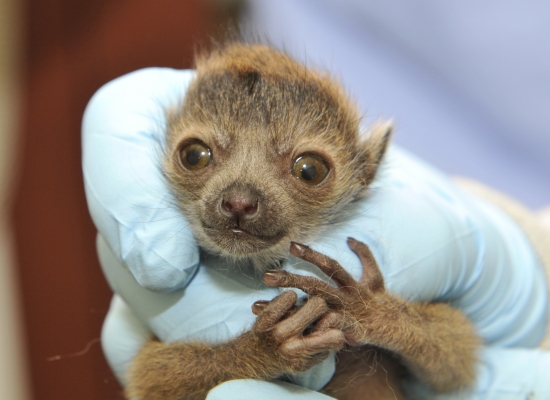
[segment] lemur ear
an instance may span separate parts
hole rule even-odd
[[[393,122],[391,121],[380,121],[374,124],[370,129],[370,134],[365,143],[367,156],[366,173],[366,183],[369,184],[374,178],[386,151],[393,132]]]

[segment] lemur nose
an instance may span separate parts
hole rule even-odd
[[[221,213],[230,218],[243,219],[252,219],[258,214],[258,200],[247,194],[243,193],[231,193],[222,199],[221,208]]]

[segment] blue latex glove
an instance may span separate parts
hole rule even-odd
[[[83,166],[86,194],[91,216],[98,230],[107,240],[120,261],[129,267],[141,286],[156,291],[170,291],[182,288],[187,284],[198,266],[199,258],[198,249],[186,222],[177,210],[173,197],[164,184],[159,163],[162,148],[165,119],[164,110],[181,102],[188,84],[194,75],[193,71],[177,71],[169,69],[152,69],[135,72],[104,86],[94,97],[85,113],[83,125]]]
[[[165,108],[180,104],[194,72],[163,69],[147,69],[124,76],[106,85],[92,99],[86,111],[83,124],[84,172],[87,198],[92,217],[102,237],[98,241],[101,263],[109,283],[122,299],[109,313],[104,329],[103,340],[107,358],[118,375],[122,376],[129,360],[139,347],[137,337],[146,341],[148,328],[161,340],[200,339],[216,343],[225,341],[249,329],[254,320],[250,307],[255,300],[273,298],[279,290],[263,286],[261,282],[233,271],[214,257],[203,257],[199,268],[199,253],[186,221],[180,214],[160,172]],[[358,260],[347,247],[345,239],[350,236],[367,244],[371,249],[385,277],[388,289],[410,300],[445,300],[462,309],[471,319],[486,342],[494,346],[535,347],[543,337],[548,315],[545,281],[542,269],[528,241],[516,225],[498,209],[456,188],[447,177],[402,150],[390,148],[370,196],[355,204],[350,220],[335,226],[312,245],[315,249],[336,259],[358,280],[361,270]],[[329,379],[335,363],[329,358],[325,363],[294,381],[304,386],[317,390]],[[291,257],[283,267],[294,272],[319,274],[314,268]],[[495,367],[488,381],[496,382],[513,367],[503,363]],[[134,346],[119,346],[125,335]],[[480,380],[478,390],[488,387]]]

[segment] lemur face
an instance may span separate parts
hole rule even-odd
[[[335,221],[349,203],[356,199],[373,179],[386,146],[391,129],[388,124],[379,126],[367,141],[359,137],[359,114],[339,86],[326,75],[307,69],[285,55],[266,46],[234,44],[214,52],[198,61],[197,76],[191,85],[181,108],[170,113],[165,168],[166,175],[200,245],[208,251],[237,260],[248,260],[261,269],[270,268],[288,253],[290,241],[308,242]]]

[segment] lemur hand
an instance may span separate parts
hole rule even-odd
[[[359,282],[353,279],[348,272],[332,259],[317,252],[304,245],[293,243],[290,251],[294,255],[317,266],[336,283],[337,288],[316,278],[293,274],[286,271],[276,270],[267,271],[264,276],[264,281],[271,286],[298,288],[311,296],[324,299],[331,310],[340,313],[344,320],[344,332],[348,343],[354,345],[370,344],[393,351],[401,355],[412,372],[438,390],[449,390],[472,385],[475,374],[476,350],[480,343],[471,324],[463,314],[445,304],[439,303],[432,304],[408,302],[386,291],[383,278],[372,254],[366,245],[350,238],[347,243],[360,259],[363,267],[363,276]]]
[[[307,370],[327,357],[330,350],[339,350],[345,344],[344,333],[338,328],[341,320],[328,311],[328,307],[324,300],[319,297],[314,297],[310,299],[302,306],[298,308],[294,307],[298,296],[293,292],[289,291],[280,295],[263,307],[256,303],[253,307],[253,311],[259,314],[253,329],[238,340],[243,340],[248,348],[256,349],[255,353],[272,363],[272,368],[276,369],[273,378],[284,373],[299,373]],[[262,361],[265,366],[267,361]]]

